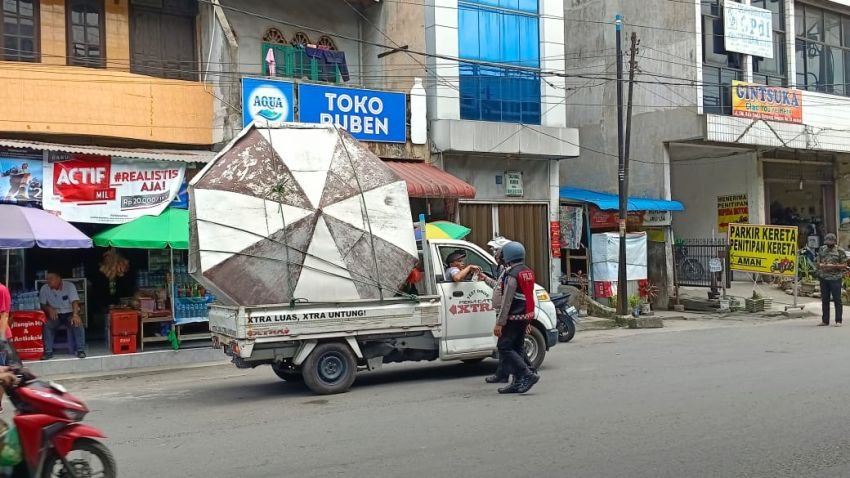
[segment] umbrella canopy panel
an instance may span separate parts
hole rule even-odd
[[[259,128],[250,126],[195,177],[190,186],[190,240],[191,244],[190,265],[197,279],[223,300],[236,305],[280,304],[296,300],[327,302],[388,297],[394,295],[418,260],[406,183],[372,153],[343,130],[330,126],[286,124],[278,128]]]
[[[56,216],[39,209],[22,207],[14,205],[0,204],[0,249],[17,249],[37,247],[56,249],[75,249],[92,247],[92,240],[66,221]]]
[[[189,249],[189,211],[182,209],[168,208],[158,216],[142,216],[130,222],[109,229],[98,234],[93,237],[94,242],[97,246],[108,247],[147,249],[162,249],[168,247],[175,249]]]

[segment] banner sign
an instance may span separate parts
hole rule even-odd
[[[551,254],[553,258],[560,258],[562,245],[561,238],[561,226],[559,221],[550,221],[550,232],[551,250]]]
[[[589,224],[591,229],[599,229],[614,228],[618,227],[619,219],[618,211],[614,210],[601,210],[594,206],[590,206],[588,211],[589,213]],[[627,224],[629,228],[637,228],[641,227],[643,219],[643,211],[629,211],[627,215]]]
[[[11,203],[40,203],[42,199],[43,185],[44,181],[43,174],[43,153],[26,150],[0,149],[0,202]]]
[[[301,83],[298,88],[299,96],[299,120],[304,123],[335,124],[346,130],[358,140],[377,142],[405,143],[407,139],[407,108],[406,95],[402,93],[338,87]]]
[[[748,201],[747,194],[728,195],[718,196],[717,201],[717,209],[718,231],[723,234],[727,233],[729,223],[747,223],[749,219],[748,214]]]
[[[787,88],[754,84],[733,80],[732,85],[732,112],[733,116],[755,119],[760,119],[799,124],[803,123],[802,91]]]
[[[185,173],[185,164],[179,162],[149,161],[99,156],[72,154],[69,160],[47,163],[45,174],[49,178],[44,197],[44,209],[55,213],[67,221],[108,224],[121,224],[146,215],[159,215],[175,198],[182,184]]]
[[[741,3],[726,1],[724,5],[724,41],[726,50],[765,58],[774,58],[772,15],[770,10],[755,7]]]
[[[738,224],[731,223],[729,227],[730,269],[741,271],[765,274],[774,274],[792,277],[796,275],[796,271],[798,244],[798,228],[793,226],[777,226]]]
[[[294,83],[276,80],[249,78],[242,78],[242,98],[243,128],[255,120],[260,120],[260,124],[278,124],[282,122],[294,122]]]

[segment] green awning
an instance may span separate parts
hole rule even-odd
[[[96,246],[107,247],[147,249],[162,249],[168,247],[175,249],[189,249],[189,212],[183,209],[168,208],[158,216],[144,216],[122,225],[110,229],[96,235],[92,238]]]

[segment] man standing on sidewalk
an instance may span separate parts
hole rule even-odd
[[[835,234],[829,233],[824,237],[824,244],[819,250],[817,264],[822,300],[822,321],[818,326],[828,326],[830,322],[830,297],[833,301],[835,309],[835,324],[840,327],[842,323],[842,281],[847,269],[848,256],[846,252],[837,246]]]

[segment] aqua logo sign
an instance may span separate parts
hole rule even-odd
[[[294,110],[293,106],[294,88],[292,82],[250,78],[242,78],[243,127],[256,120],[260,123],[269,123],[290,122],[294,120]]]

